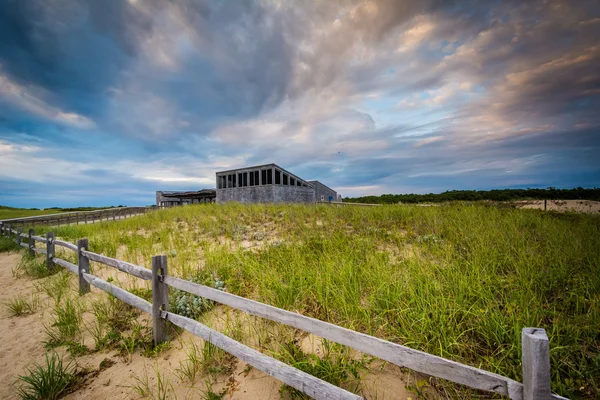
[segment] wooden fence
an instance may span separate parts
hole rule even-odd
[[[374,207],[378,207],[382,205],[380,204],[361,203],[345,202],[335,201],[330,202],[326,201],[317,201],[317,204],[326,204],[330,205],[347,206],[359,206]]]
[[[44,237],[36,236],[32,228],[26,234],[0,223],[0,231],[33,254],[40,253],[45,254],[48,268],[58,264],[79,277],[79,290],[82,295],[90,291],[90,284],[145,312],[152,316],[154,345],[167,341],[166,320],[196,335],[284,383],[316,399],[360,399],[361,397],[265,355],[226,336],[192,319],[170,312],[168,307],[169,286],[231,307],[241,311],[305,331],[371,355],[399,366],[476,389],[503,395],[515,400],[565,399],[551,393],[550,375],[549,343],[545,330],[540,328],[524,328],[522,332],[522,361],[523,383],[480,369],[446,359],[332,324],[172,276],[168,274],[167,257],[163,255],[152,257],[152,270],[89,251],[87,239],[81,239],[75,244],[56,239],[51,231]],[[89,273],[90,261],[98,262],[152,283],[152,303]],[[61,246],[78,254],[78,265],[56,257],[55,246]],[[45,248],[36,248],[36,242],[46,243]]]
[[[112,220],[123,219],[132,216],[145,213],[152,209],[151,207],[119,207],[99,210],[70,212],[19,218],[1,220],[0,223],[11,226],[24,228],[28,226],[43,225],[50,225],[54,226],[58,225],[75,224],[84,224]]]

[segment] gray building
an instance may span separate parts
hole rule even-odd
[[[232,201],[244,203],[313,203],[317,201],[329,201],[331,195],[331,201],[337,201],[338,197],[337,193],[333,190],[317,181],[307,181],[282,168],[275,164],[262,165],[218,172],[216,174],[217,185],[216,194],[216,203],[223,203]]]
[[[159,207],[169,207],[189,204],[206,203],[211,203],[215,201],[216,195],[216,191],[213,189],[203,189],[199,191],[176,192],[178,191],[156,191],[156,205]]]

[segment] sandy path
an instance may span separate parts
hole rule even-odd
[[[0,253],[0,330],[3,340],[0,341],[0,399],[16,399],[14,383],[36,362],[43,363],[47,351],[42,344],[46,337],[44,324],[49,325],[52,318],[53,300],[44,293],[36,290],[35,284],[43,281],[15,277],[12,271],[21,258],[21,253]],[[172,347],[155,359],[145,357],[136,352],[131,358],[125,359],[114,352],[94,352],[76,358],[75,362],[80,369],[86,369],[91,372],[76,391],[66,396],[65,399],[123,399],[142,398],[133,387],[148,382],[148,387],[156,396],[157,370],[166,378],[168,390],[167,398],[186,399],[204,398],[207,386],[207,377],[198,375],[194,382],[183,381],[178,371],[181,362],[187,358],[187,350],[192,342],[202,349],[203,340],[185,332],[172,341]],[[280,382],[238,360],[233,360],[231,373],[218,376],[217,380],[212,382],[212,390],[216,393],[227,389],[226,399],[260,399],[275,400],[280,399]],[[407,376],[397,367],[389,365],[379,365],[374,373],[364,372],[363,377],[363,394],[366,398],[387,399],[407,399],[416,397],[404,387],[417,381],[418,376]],[[42,305],[36,313],[28,316],[11,317],[3,304],[18,294],[30,298],[34,292],[38,296]],[[222,312],[215,310],[214,315],[208,315],[204,323],[218,330],[223,327]],[[79,298],[89,311],[91,301],[107,295],[92,287],[92,293]],[[94,349],[94,341],[85,328],[82,341],[90,349]],[[84,321],[91,322],[93,316],[88,310],[84,315]],[[56,350],[70,361],[70,357],[63,347]],[[76,279],[71,279],[72,291],[76,291]],[[320,350],[312,348],[307,350],[318,354]],[[147,321],[147,317],[141,317],[140,321]],[[101,363],[110,366],[100,368]]]
[[[42,342],[45,336],[42,319],[45,312],[43,308],[35,314],[21,317],[10,317],[4,303],[13,297],[20,294],[29,297],[33,291],[33,282],[14,278],[12,272],[13,267],[17,265],[21,257],[20,253],[0,253],[0,305],[0,326],[2,338],[0,342],[0,398],[5,399],[17,398],[14,394],[14,389],[12,385],[20,374],[23,374],[27,366],[34,360],[43,360],[45,352]]]

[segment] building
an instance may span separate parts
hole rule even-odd
[[[178,192],[172,191],[156,191],[156,205],[159,207],[167,207],[190,204],[205,203],[210,203],[215,202],[216,196],[216,190],[212,189],[203,189],[199,191]]]
[[[319,201],[338,201],[338,195],[334,190],[317,181],[307,181],[282,168],[275,164],[262,165],[218,172],[216,174],[217,185],[216,194],[216,203],[223,203],[233,201],[243,203],[313,203]]]

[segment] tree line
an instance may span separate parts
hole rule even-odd
[[[539,188],[515,189],[473,190],[457,190],[447,191],[437,194],[432,193],[426,194],[384,194],[380,196],[367,196],[351,198],[347,197],[342,200],[345,202],[365,203],[374,204],[418,203],[428,202],[469,201],[489,200],[495,201],[538,200],[548,199],[549,200],[591,200],[600,201],[600,188],[585,188],[559,189],[552,187],[543,189]]]

